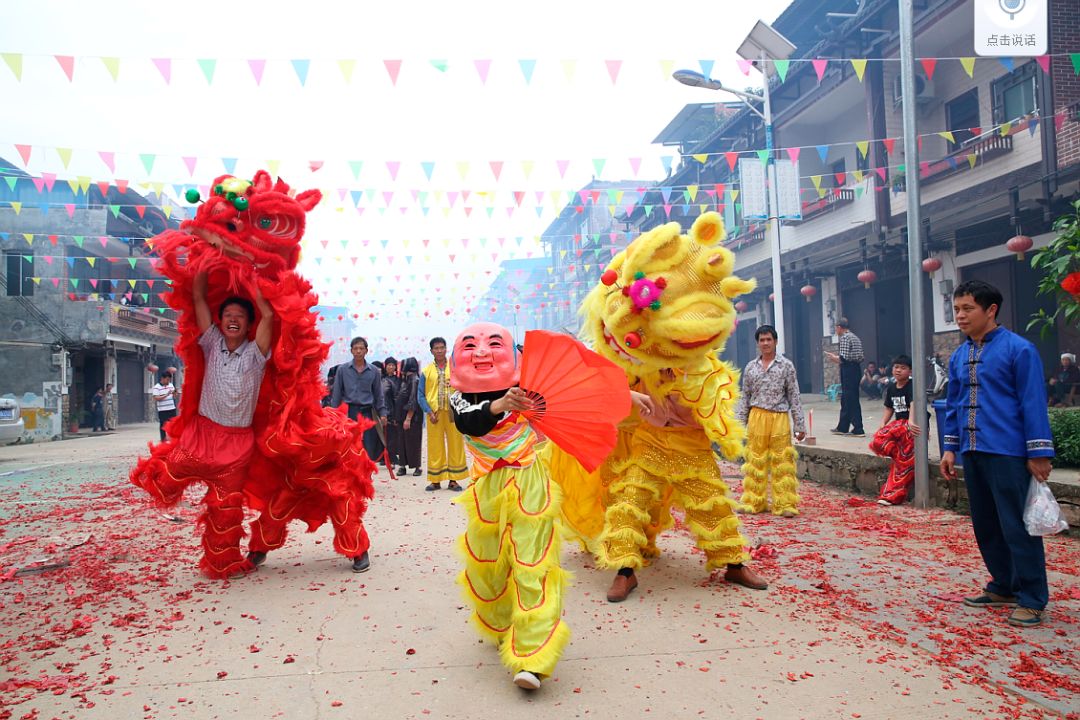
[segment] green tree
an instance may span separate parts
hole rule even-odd
[[[1044,274],[1037,288],[1038,294],[1054,297],[1057,301],[1055,309],[1051,314],[1042,309],[1032,317],[1027,326],[1029,330],[1038,329],[1042,337],[1047,338],[1055,329],[1058,318],[1062,317],[1066,323],[1076,326],[1080,323],[1080,199],[1072,203],[1073,211],[1057,219],[1052,227],[1058,236],[1045,247],[1036,252],[1031,261],[1032,268],[1044,270]]]

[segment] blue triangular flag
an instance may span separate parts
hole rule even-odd
[[[822,163],[826,163],[828,155],[829,149],[829,145],[818,145],[816,148]]]

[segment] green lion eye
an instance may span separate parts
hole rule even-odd
[[[268,229],[271,227],[272,221],[269,217],[264,217],[259,220],[259,225],[261,229]]]

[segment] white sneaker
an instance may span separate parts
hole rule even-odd
[[[541,679],[532,673],[527,671],[520,671],[514,676],[513,680],[514,684],[523,689],[528,690],[538,690],[541,685]]]
[[[878,499],[877,504],[884,506],[892,506],[892,503],[884,499]]]

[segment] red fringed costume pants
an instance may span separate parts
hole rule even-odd
[[[252,569],[241,550],[240,544],[245,534],[243,527],[244,511],[244,486],[247,475],[247,466],[254,447],[254,435],[251,427],[225,427],[200,415],[189,423],[177,446],[171,451],[166,462],[167,473],[175,480],[186,484],[195,479],[206,483],[208,490],[204,499],[205,509],[198,521],[203,530],[202,540],[203,554],[199,567],[208,577],[223,578]]]
[[[914,450],[914,439],[908,427],[908,421],[904,419],[890,422],[876,432],[869,446],[872,451],[879,456],[891,458],[893,460],[887,481],[881,490],[879,497],[894,505],[904,503],[913,482]]]

